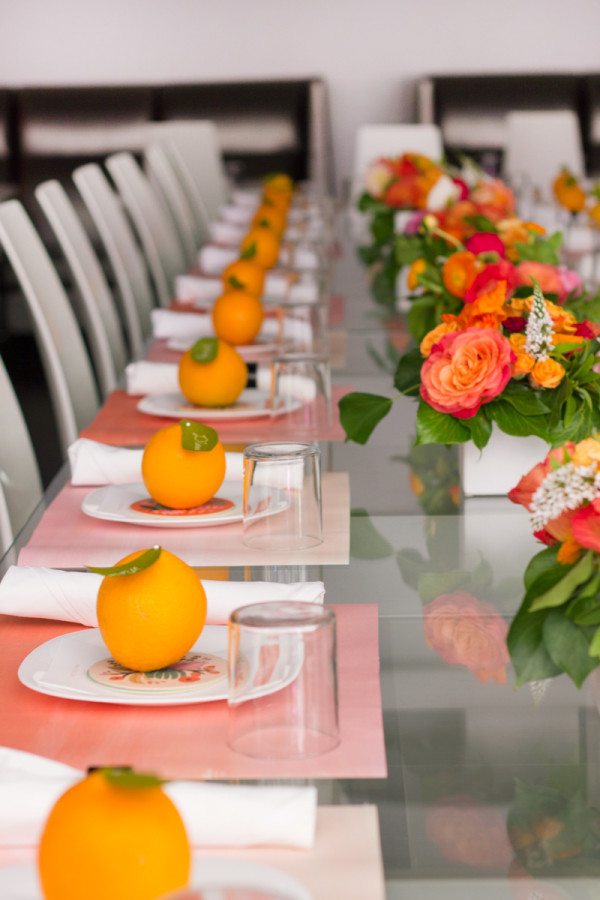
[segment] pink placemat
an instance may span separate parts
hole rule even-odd
[[[324,415],[322,428],[303,434],[301,410],[290,415],[274,417],[269,416],[233,421],[220,421],[215,423],[222,444],[239,443],[249,443],[257,441],[288,440],[343,441],[346,436],[339,420],[338,401],[353,389],[349,386],[337,386],[332,389],[332,422],[328,424]],[[81,431],[80,436],[109,444],[124,446],[143,446],[157,430],[178,420],[138,412],[137,407],[140,397],[130,397],[122,390],[111,392],[99,413],[89,426]]]
[[[315,845],[309,850],[286,850],[277,848],[227,849],[194,852],[194,859],[222,860],[233,865],[238,860],[242,863],[264,866],[284,872],[303,886],[314,900],[385,900],[385,889],[377,810],[373,805],[322,806],[318,808]],[[21,863],[35,864],[35,848],[0,848],[0,867]]]
[[[345,318],[345,296],[338,293],[330,294],[328,322],[330,326],[338,327],[344,324]],[[174,299],[170,304],[169,308],[174,311],[191,312],[196,311],[204,313],[211,308],[210,305],[202,306],[199,301],[186,301]]]
[[[42,695],[21,685],[16,674],[20,663],[35,647],[61,634],[82,629],[60,623],[0,616],[0,683],[4,692],[0,709],[0,745],[42,755],[83,770],[92,765],[130,766],[171,778],[236,779],[319,778],[377,778],[387,776],[379,677],[378,610],[375,604],[333,605],[337,617],[339,694],[341,743],[335,750],[312,759],[291,761],[255,760],[234,753],[226,746],[227,710],[226,701],[169,707],[138,707],[76,701]]]
[[[349,564],[350,510],[349,476],[345,473],[326,473],[322,476],[323,542],[316,547],[301,551],[263,550],[246,547],[242,542],[242,522],[214,527],[184,528],[167,528],[139,526],[88,517],[81,510],[82,500],[95,488],[65,486],[47,509],[29,541],[19,554],[19,564],[63,568],[82,568],[88,566],[112,566],[123,556],[137,549],[157,544],[174,553],[192,566],[293,565],[326,565]]]

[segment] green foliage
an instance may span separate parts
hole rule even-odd
[[[339,400],[340,421],[346,433],[346,441],[351,440],[360,444],[366,444],[372,432],[381,419],[385,417],[391,408],[393,400],[382,396],[366,393],[355,392],[346,395]]]
[[[563,240],[562,232],[556,232],[552,236],[548,237],[538,234],[530,244],[516,243],[515,248],[518,254],[518,262],[531,261],[546,263],[556,266],[560,263],[559,253]]]
[[[206,363],[216,360],[218,353],[218,338],[214,337],[204,337],[195,342],[190,350],[190,354],[193,361],[200,363]]]
[[[142,571],[148,568],[157,561],[161,553],[161,546],[156,546],[147,550],[130,562],[111,567],[98,567],[86,566],[89,571],[105,576],[123,576],[132,575]]]
[[[191,451],[207,452],[212,450],[217,444],[219,440],[218,435],[215,429],[207,425],[198,422],[187,420],[180,420],[182,436],[182,448]]]

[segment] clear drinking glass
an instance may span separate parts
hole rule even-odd
[[[278,601],[246,606],[234,611],[230,617],[229,648],[228,745],[235,751],[250,757],[281,759],[305,758],[322,754],[335,748],[339,742],[336,654],[336,620],[332,609],[321,605],[301,602]]]
[[[320,457],[320,448],[314,443],[290,442],[268,442],[249,445],[244,451],[243,524],[243,543],[247,546],[258,549],[289,550],[303,550],[322,544],[322,519]]]
[[[271,401],[273,409],[283,406],[289,407],[289,412],[283,415],[293,417],[294,424],[299,430],[317,433],[331,425],[332,417],[331,382],[330,364],[327,356],[318,354],[293,352],[282,354],[273,358],[271,365]]]

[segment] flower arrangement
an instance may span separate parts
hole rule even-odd
[[[438,181],[445,176],[442,168],[426,156],[413,153],[406,153],[394,158],[384,157],[377,160],[368,167],[365,177],[365,190],[361,195],[358,202],[358,209],[365,212],[382,211],[381,207],[394,210],[401,209],[429,209],[431,202],[435,203],[436,199],[433,189]],[[452,197],[460,192],[458,188],[452,190]]]
[[[579,688],[588,674],[600,664],[600,436],[595,434],[577,442],[569,441],[549,452],[545,459],[526,474],[509,494],[510,500],[529,509],[534,536],[548,546],[533,558],[525,573],[525,597],[509,631],[508,646],[517,677],[517,684],[551,677],[566,672]]]
[[[471,439],[480,450],[488,443],[494,422],[501,431],[517,436],[537,435],[553,447],[570,440],[581,440],[600,425],[600,373],[594,371],[600,328],[590,321],[578,322],[572,313],[546,299],[536,281],[530,297],[510,296],[507,280],[493,281],[493,285],[465,302],[458,314],[442,314],[442,322],[425,335],[418,349],[407,352],[398,362],[394,384],[401,394],[420,398],[417,414],[417,443],[461,443]],[[386,415],[394,401],[375,394],[347,394],[340,402],[340,416],[348,438],[364,444],[381,418]]]

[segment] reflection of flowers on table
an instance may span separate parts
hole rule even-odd
[[[426,830],[428,838],[435,844],[446,859],[480,869],[505,868],[510,862],[512,854],[506,831],[506,824],[503,816],[499,811],[466,794],[456,794],[437,801],[426,809]]]

